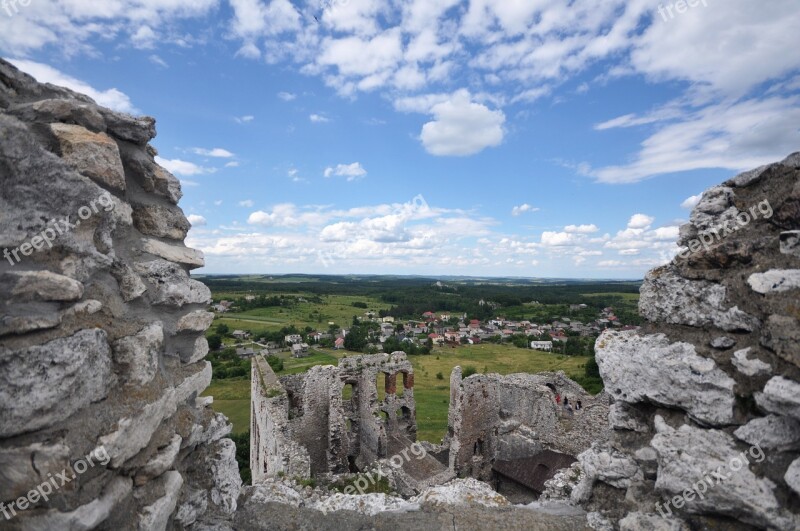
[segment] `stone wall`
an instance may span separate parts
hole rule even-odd
[[[211,381],[211,367],[203,358],[209,349],[203,334],[213,316],[204,310],[211,296],[207,287],[189,278],[189,271],[203,264],[202,254],[182,244],[190,225],[177,205],[181,195],[179,181],[154,162],[155,151],[148,143],[155,135],[155,120],[114,113],[67,89],[39,84],[0,59],[0,248],[5,250],[0,266],[0,296],[3,302],[0,324],[0,501],[17,509],[11,521],[0,515],[4,528],[47,529],[134,528],[163,529],[168,525],[187,526],[201,517],[234,512],[241,484],[227,420],[211,411],[211,400],[197,397]],[[46,501],[40,496],[24,511],[22,496],[65,471],[67,480]],[[85,456],[95,457],[87,471]]]
[[[641,290],[640,311],[649,323],[639,332],[606,332],[596,343],[598,365],[607,390],[614,399],[609,420],[614,434],[609,445],[595,447],[581,456],[584,477],[572,497],[598,512],[598,517],[624,529],[680,529],[685,521],[694,528],[759,529],[800,529],[800,268],[800,154],[793,155],[782,162],[747,172],[705,192],[680,233],[680,243],[689,249],[666,266],[650,271]]]
[[[520,459],[534,456],[544,449],[575,455],[589,448],[593,442],[608,439],[609,431],[605,420],[608,414],[608,397],[604,392],[594,398],[562,373],[516,374],[501,376],[496,374],[474,375],[463,380],[460,367],[455,367],[451,374],[450,382],[451,396],[448,432],[445,442],[450,446],[450,467],[455,473],[489,481],[493,478],[492,467],[495,461]],[[571,402],[582,401],[583,409],[570,415],[563,407],[557,406],[555,398],[556,392],[568,397]]]

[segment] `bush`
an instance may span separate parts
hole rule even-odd
[[[436,375],[436,378],[439,380],[443,380],[444,378],[443,374],[442,372],[438,372]]]
[[[473,366],[470,365],[465,367],[462,373],[462,378],[466,378],[477,373],[477,369]]]
[[[282,359],[274,355],[269,355],[266,359],[268,363],[274,372],[279,372],[284,370],[284,364]]]
[[[222,343],[222,339],[220,335],[217,334],[213,334],[208,337],[209,350],[217,350],[221,347]]]
[[[365,309],[369,307],[368,306],[367,303],[363,302],[353,302],[352,305],[353,307]]]

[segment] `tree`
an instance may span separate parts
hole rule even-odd
[[[596,361],[595,357],[591,357],[587,362],[585,366],[585,370],[586,376],[600,378],[599,367]]]
[[[215,330],[218,335],[222,336],[226,336],[230,331],[229,327],[225,324],[221,323],[216,326]]]
[[[213,334],[208,337],[208,345],[211,350],[216,350],[220,348],[222,344],[222,338],[217,334]]]
[[[361,352],[367,345],[367,334],[366,329],[356,325],[357,326],[352,326],[349,332],[345,337],[344,341],[344,345],[347,350],[354,352]]]

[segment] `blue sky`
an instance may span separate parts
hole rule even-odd
[[[199,273],[373,273],[596,278],[637,278],[677,254],[676,237],[699,193],[737,172],[780,159],[800,148],[800,4],[795,0],[692,0],[693,6],[642,0],[438,0],[107,0],[12,1],[0,2],[0,54],[39,79],[70,86],[115,109],[157,117],[159,162],[183,181],[182,207],[194,225],[186,243],[205,251],[207,265]]]

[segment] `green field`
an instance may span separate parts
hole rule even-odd
[[[509,345],[484,344],[454,348],[436,348],[430,356],[409,356],[415,371],[415,386],[414,390],[417,409],[418,439],[438,443],[446,432],[449,401],[449,379],[452,368],[459,365],[463,368],[472,365],[480,372],[507,374],[518,372],[532,373],[563,370],[568,376],[575,378],[583,375],[587,357],[571,357],[519,348]],[[209,388],[205,391],[204,396],[214,396],[214,409],[227,415],[233,424],[235,434],[249,430],[250,392],[250,378],[224,380],[214,380]],[[299,359],[284,359],[284,369],[278,376],[302,372],[315,365],[336,364],[338,358],[347,355],[359,355],[352,353],[314,350],[310,357]],[[440,371],[443,377],[442,381],[435,377]]]

